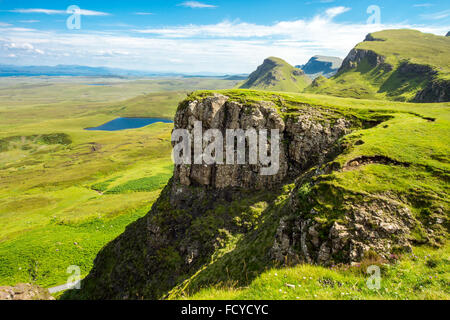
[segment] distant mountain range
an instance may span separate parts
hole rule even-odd
[[[296,68],[302,69],[310,78],[314,79],[321,75],[328,78],[334,75],[341,66],[343,61],[342,59],[338,57],[324,56],[316,55],[309,60],[305,65],[297,65]]]
[[[76,76],[99,77],[210,77],[227,79],[232,80],[246,79],[247,75],[240,74],[236,75],[223,75],[215,73],[207,73],[189,74],[181,73],[159,72],[140,71],[115,68],[101,67],[94,67],[75,65],[38,66],[27,66],[5,65],[0,65],[0,77],[17,76]]]
[[[301,70],[294,67],[282,59],[274,57],[270,57],[264,60],[263,64],[258,67],[254,72],[250,74],[248,79],[239,87],[245,89],[255,89],[277,91],[283,91],[298,92],[302,90],[311,83],[311,79]]]

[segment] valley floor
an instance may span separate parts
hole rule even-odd
[[[158,123],[139,129],[111,132],[83,130],[88,127],[94,127],[119,117],[155,117],[172,119],[178,104],[192,89],[232,88],[237,82],[211,79],[146,79],[136,80],[58,77],[0,78],[0,285],[14,285],[21,282],[32,282],[45,287],[51,287],[65,283],[71,274],[66,273],[70,265],[80,266],[81,276],[88,274],[96,255],[103,246],[123,232],[126,226],[147,213],[172,174],[170,134],[173,125],[169,123]]]

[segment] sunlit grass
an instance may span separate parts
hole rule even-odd
[[[330,300],[351,300],[392,299],[408,300],[437,299],[450,299],[450,292],[449,288],[450,280],[449,270],[450,266],[450,249],[449,245],[439,250],[428,248],[415,248],[413,253],[407,254],[390,264],[376,264],[380,269],[380,288],[367,286],[375,284],[371,278],[372,274],[367,273],[367,263],[353,266],[338,266],[327,268],[305,264],[290,268],[272,269],[260,275],[247,286],[243,288],[225,284],[203,289],[196,294],[184,297],[184,299],[201,300],[225,300],[317,300],[321,299]]]
[[[174,125],[158,123],[139,129],[111,132],[87,131],[83,128],[96,126],[121,116],[172,118],[180,101],[189,90],[233,87],[236,82],[211,79],[160,79],[132,81],[113,79],[73,78],[44,78],[28,78],[0,79],[0,285],[12,285],[22,282],[34,282],[45,287],[62,284],[67,280],[66,268],[72,264],[80,266],[84,276],[90,270],[93,260],[100,248],[120,234],[128,224],[147,213],[172,174],[170,134]],[[51,138],[68,135],[72,143],[48,143],[46,133]],[[90,86],[86,83],[107,82],[108,86]]]

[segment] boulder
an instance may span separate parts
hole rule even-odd
[[[22,283],[15,286],[0,286],[0,300],[56,300],[51,295],[48,290],[43,288],[36,285],[26,283]]]

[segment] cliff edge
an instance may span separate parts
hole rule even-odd
[[[448,201],[439,186],[446,176],[436,161],[426,168],[415,158],[402,151],[396,144],[403,139],[404,130],[394,134],[397,129],[415,122],[423,128],[433,127],[433,121],[417,114],[387,108],[369,109],[365,105],[349,107],[341,104],[332,105],[290,94],[286,95],[259,91],[234,90],[217,93],[209,92],[193,93],[179,105],[175,118],[175,129],[185,129],[191,136],[200,122],[202,132],[213,129],[225,137],[227,129],[279,130],[279,170],[274,175],[260,175],[261,169],[270,164],[249,164],[248,143],[244,164],[179,164],[175,166],[174,175],[148,214],[126,228],[125,232],[102,249],[95,260],[93,269],[83,281],[81,290],[68,292],[65,298],[112,299],[153,299],[176,298],[210,285],[233,281],[243,286],[269,267],[302,263],[320,264],[326,266],[339,263],[352,264],[375,256],[389,259],[390,255],[410,251],[413,245],[423,243],[439,246],[448,233]],[[434,172],[435,185],[422,186],[404,181],[409,173],[418,177]],[[383,145],[371,142],[373,138],[387,133],[397,138],[384,140]],[[196,146],[192,143],[187,151],[194,155]],[[430,131],[429,141],[440,138]],[[409,143],[409,149],[414,150],[414,141]],[[268,146],[276,141],[272,135]]]

